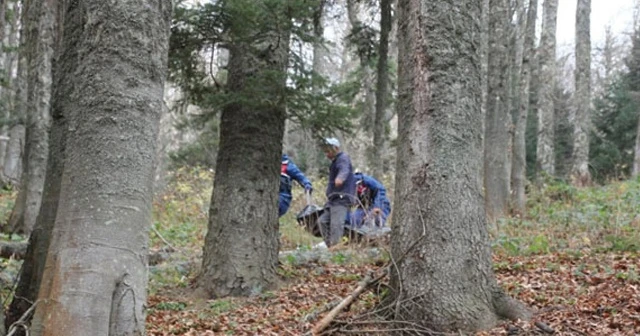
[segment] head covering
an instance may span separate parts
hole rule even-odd
[[[329,138],[324,138],[325,144],[335,147],[340,147],[340,143],[338,139],[336,138],[331,137]]]

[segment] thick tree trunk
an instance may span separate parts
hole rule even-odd
[[[486,210],[488,218],[492,221],[505,215],[508,211],[509,189],[509,144],[511,121],[511,117],[509,109],[509,89],[508,80],[509,56],[510,27],[509,4],[508,0],[491,0],[489,16],[489,33],[487,106],[485,124],[484,163],[484,183],[486,202]]]
[[[26,136],[20,188],[15,205],[9,220],[9,228],[12,232],[29,235],[33,229],[40,206],[45,177],[46,163],[48,151],[48,130],[50,121],[51,71],[53,52],[53,43],[55,27],[55,0],[43,1],[35,0],[24,0],[25,16],[27,20],[25,24],[25,47],[28,67],[27,84]]]
[[[388,124],[386,116],[389,75],[388,65],[389,47],[389,36],[391,29],[392,20],[391,5],[392,0],[380,0],[381,19],[380,22],[380,36],[378,53],[376,93],[374,126],[373,131],[373,142],[371,152],[372,161],[370,164],[372,175],[381,181],[384,170],[382,156],[384,152],[386,133],[386,128]]]
[[[554,129],[554,97],[556,81],[556,33],[558,0],[544,0],[543,7],[543,19],[540,46],[538,55],[540,80],[539,84],[538,101],[538,128],[536,158],[536,172],[538,179],[544,174],[551,176],[555,176]]]
[[[217,157],[216,170],[209,217],[209,224],[204,246],[202,272],[198,281],[199,288],[207,297],[244,296],[261,291],[276,284],[279,242],[277,210],[280,160],[285,120],[284,96],[289,34],[287,27],[279,26],[283,30],[262,32],[268,36],[260,42],[235,41],[231,44],[228,81],[229,91],[236,94],[235,99],[223,108],[221,119],[220,148]],[[290,22],[283,15],[272,19],[284,22]],[[256,1],[255,6],[261,8],[266,2]]]
[[[571,180],[574,185],[579,186],[586,186],[591,184],[591,177],[589,169],[589,136],[591,121],[591,50],[590,27],[591,0],[578,0],[576,12],[576,32],[575,59],[576,63],[575,76],[575,94],[574,98],[575,116],[573,139],[573,152],[571,174]]]
[[[61,178],[58,207],[31,332],[36,335],[143,335],[144,330],[147,275],[148,229],[150,224],[154,158],[166,68],[171,10],[171,1],[105,2],[101,0],[81,0],[65,2],[61,54],[56,63],[57,84],[54,102],[54,121],[58,112],[68,121],[64,168]]]
[[[526,187],[526,132],[527,120],[530,104],[530,94],[531,72],[535,57],[534,53],[535,33],[535,28],[537,17],[538,0],[529,0],[524,35],[519,91],[513,146],[512,173],[512,208],[515,214],[524,214],[526,203],[525,185]]]
[[[394,311],[391,318],[415,323],[437,331],[461,330],[470,331],[492,327],[500,318],[525,318],[530,315],[525,308],[505,295],[498,285],[493,274],[482,190],[476,178],[482,164],[481,93],[481,71],[479,50],[481,2],[474,0],[438,1],[400,0],[398,8],[399,35],[399,141],[396,183],[396,203],[391,249],[398,269],[391,271],[391,299],[400,303]]]

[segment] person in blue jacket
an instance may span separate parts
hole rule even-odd
[[[279,197],[279,217],[282,217],[288,211],[292,198],[292,184],[293,180],[297,181],[300,185],[304,187],[306,192],[310,193],[313,189],[312,184],[290,158],[285,154],[282,155],[281,170]]]
[[[386,195],[386,190],[382,183],[371,176],[363,174],[357,170],[354,174],[356,182],[356,194],[357,196],[356,207],[350,215],[350,225],[357,228],[362,226],[367,219],[373,219],[376,226],[383,227],[391,211],[391,205],[389,200]]]

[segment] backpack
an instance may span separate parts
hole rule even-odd
[[[287,174],[287,170],[289,161],[287,160],[283,160],[281,164],[280,185],[279,193],[291,193],[291,189],[292,187],[291,182],[291,177]]]

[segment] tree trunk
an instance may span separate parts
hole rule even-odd
[[[580,187],[590,185],[591,183],[591,177],[589,169],[589,136],[591,121],[591,69],[591,50],[590,27],[591,0],[578,0],[576,12],[576,31],[575,60],[576,64],[575,75],[575,94],[574,98],[575,110],[575,116],[573,140],[573,151],[571,175],[571,179],[573,184]]]
[[[521,60],[521,65],[518,103],[517,104],[517,116],[516,120],[513,144],[512,177],[512,208],[515,214],[524,214],[526,205],[526,196],[525,192],[526,180],[526,132],[527,120],[530,104],[530,94],[531,72],[535,57],[534,53],[535,33],[535,28],[537,17],[538,0],[529,0],[525,29],[523,33],[524,34],[523,49]]]
[[[31,306],[37,300],[47,257],[47,253],[51,240],[52,233],[57,213],[65,156],[67,121],[63,114],[64,110],[64,96],[68,91],[58,90],[51,93],[51,106],[50,110],[51,124],[49,130],[49,139],[48,156],[46,162],[45,178],[41,206],[32,232],[30,236],[24,259],[13,299],[5,313],[5,324],[7,328],[21,317]],[[55,87],[60,87],[65,83],[61,81],[63,77],[60,71],[66,72],[66,68],[52,66],[52,83],[55,79]],[[54,55],[58,60],[61,51],[60,44],[60,34],[54,34]],[[62,13],[63,7],[59,1],[53,10],[56,16],[56,23],[62,22]],[[57,63],[52,59],[52,63]]]
[[[288,51],[289,29],[280,24],[279,31],[266,31],[264,40],[257,42],[244,40],[231,42],[228,82],[229,91],[236,94],[235,98],[223,108],[221,118],[220,148],[217,157],[216,170],[209,217],[209,224],[204,246],[202,272],[198,280],[199,289],[208,297],[242,296],[258,293],[276,283],[279,241],[277,212],[280,161],[285,120],[284,95]],[[282,15],[273,19],[279,22],[290,22]],[[253,4],[260,9],[267,3],[261,0]],[[257,31],[265,27],[251,27]]]
[[[31,332],[36,335],[143,335],[144,329],[147,276],[148,230],[150,224],[154,158],[166,68],[171,10],[171,1],[106,2],[99,0],[66,1],[63,9],[64,17],[60,56],[56,65],[56,91],[53,103],[55,120],[59,114],[67,121],[64,170],[61,176],[58,207]]]
[[[21,178],[22,166],[22,160],[25,138],[25,128],[23,124],[16,124],[11,129],[9,133],[9,139],[6,150],[5,163],[3,170],[3,182],[6,184],[18,185]]]
[[[556,81],[556,32],[558,0],[544,0],[543,7],[543,19],[539,53],[539,73],[540,79],[538,97],[538,128],[536,156],[536,172],[539,184],[543,175],[554,176],[555,172],[554,133],[554,97]]]
[[[25,21],[25,47],[28,67],[27,84],[26,136],[20,188],[17,199],[9,220],[9,228],[12,232],[29,235],[33,229],[40,206],[45,176],[46,162],[48,151],[48,136],[51,89],[51,71],[53,52],[53,43],[55,27],[55,0],[45,1],[24,0]]]
[[[508,103],[509,98],[508,71],[506,70],[509,66],[508,49],[511,34],[509,33],[510,27],[509,4],[508,0],[491,0],[489,16],[488,81],[487,94],[487,104],[485,126],[484,165],[486,208],[488,219],[492,221],[505,215],[508,209],[509,189],[509,171],[508,156],[511,119]]]
[[[491,327],[501,318],[528,318],[529,314],[526,308],[510,298],[499,288],[493,273],[482,191],[477,178],[482,162],[481,96],[480,35],[481,2],[474,0],[438,1],[400,0],[398,8],[399,34],[399,141],[395,196],[396,203],[391,250],[398,268],[391,271],[391,299],[399,303],[391,317],[395,320],[409,321],[436,331],[472,331]]]
[[[13,89],[15,81],[13,75],[17,51],[18,30],[18,21],[21,6],[19,6],[13,1],[5,1],[5,13],[11,13],[11,21],[5,23],[4,27],[0,28],[4,30],[4,38],[1,42],[7,47],[4,51],[2,56],[3,60],[3,68],[5,72],[4,85],[0,93],[0,99],[2,110],[0,113],[3,123],[0,129],[0,177],[4,169],[8,143],[10,138],[9,125],[11,118],[11,112],[14,108],[13,99],[14,101]]]
[[[388,123],[386,119],[389,73],[388,63],[389,47],[389,34],[391,30],[392,19],[391,6],[392,0],[380,0],[381,19],[380,22],[380,36],[378,52],[376,97],[375,100],[375,111],[372,148],[371,153],[372,162],[370,163],[372,175],[377,179],[381,181],[384,170],[382,156],[384,152],[386,133],[386,127]]]

